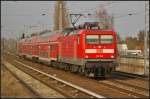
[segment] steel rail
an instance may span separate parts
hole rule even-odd
[[[143,80],[148,81],[149,79],[149,78],[143,75],[141,75],[129,73],[119,71],[115,71],[113,72],[114,76],[119,76],[117,75],[121,76],[133,78],[138,78],[139,80]]]
[[[5,67],[10,73],[11,75],[12,73],[12,77],[13,76],[24,86],[31,92],[34,93],[32,94],[39,98],[43,98],[39,93],[32,88],[21,79],[14,73],[6,66],[4,65],[6,64],[3,64]]]
[[[13,60],[16,62],[28,68],[40,73],[46,76],[58,81],[71,87],[81,91],[82,92],[83,92],[96,98],[107,98],[103,96],[88,90],[73,84],[68,82],[56,77],[46,73],[38,70],[27,65],[20,62],[16,60]]]
[[[145,95],[142,90],[134,88],[135,87],[130,87],[123,84],[115,83],[111,81],[107,81],[105,82],[98,82],[104,85],[109,86],[113,88],[121,91],[127,93],[129,93],[133,96],[138,97],[136,98],[141,97],[148,97],[148,92],[147,90]],[[116,85],[117,85],[117,86],[116,87]]]

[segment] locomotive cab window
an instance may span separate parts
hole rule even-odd
[[[113,40],[113,36],[111,35],[101,35],[100,38],[100,43],[103,44],[112,44]]]
[[[99,35],[87,35],[86,38],[86,43],[89,44],[99,44]]]
[[[112,44],[113,40],[113,36],[111,35],[106,35],[108,34],[102,35],[93,35],[89,34],[91,35],[86,35],[86,43],[89,44]]]

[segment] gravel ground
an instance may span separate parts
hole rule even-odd
[[[116,98],[135,98],[135,97],[129,94],[123,92],[119,90],[110,88],[108,87],[106,87],[97,82],[97,81],[84,77],[83,76],[68,72],[66,72],[63,70],[58,69],[50,67],[44,65],[38,64],[35,63],[30,61],[17,59],[18,60],[22,62],[23,63],[38,69],[50,74],[55,75],[60,78],[67,81],[80,86],[84,88],[86,88],[92,91],[107,97]],[[9,60],[11,61],[9,62],[12,62],[14,57],[8,57],[10,58],[5,58]]]
[[[46,86],[40,82],[36,80],[27,74],[26,74],[18,69],[16,68],[12,65],[6,62],[3,63],[6,65],[7,69],[8,68],[14,73],[27,84],[28,84],[28,86],[32,88],[32,89],[40,94],[40,96],[42,96],[44,98],[62,98],[64,97],[57,92],[50,88]]]
[[[1,65],[2,66],[1,71],[1,97],[10,98],[10,97],[13,98],[22,98],[20,97],[29,98],[36,98],[25,86],[20,83],[18,79],[17,79],[7,70]]]

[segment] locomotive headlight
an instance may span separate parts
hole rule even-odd
[[[101,59],[103,56],[104,55],[100,55]]]
[[[114,49],[103,49],[103,53],[114,53]]]
[[[85,53],[97,53],[97,49],[85,49]]]
[[[88,58],[88,55],[86,55],[85,58]]]
[[[112,56],[111,54],[111,58],[114,58],[113,54]]]

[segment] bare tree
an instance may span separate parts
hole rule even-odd
[[[103,29],[112,29],[113,27],[113,16],[108,15],[107,11],[106,10],[103,6],[101,6],[98,8],[97,9],[95,13],[97,18],[99,18],[99,26]]]

